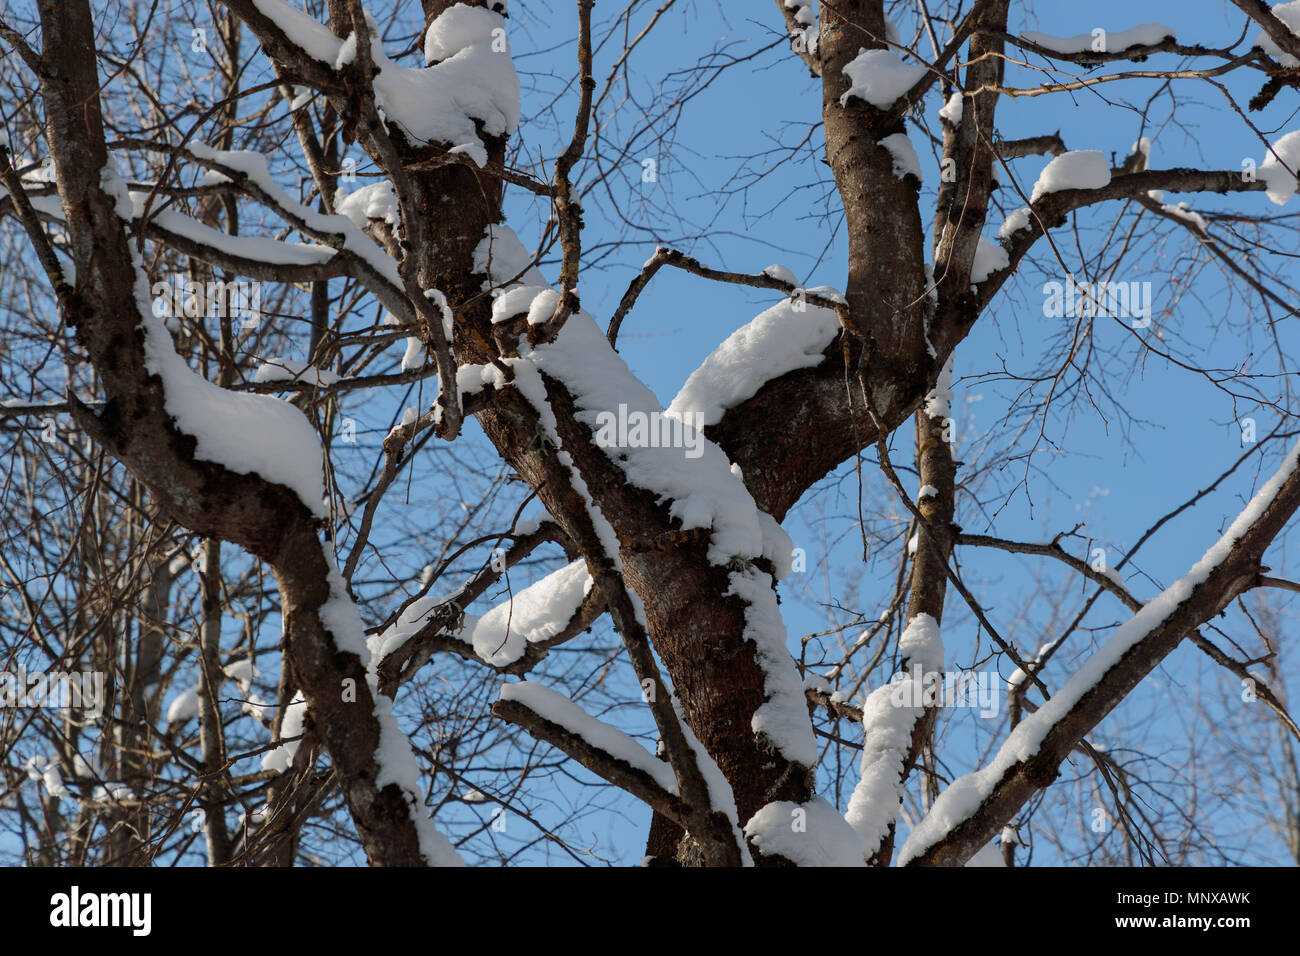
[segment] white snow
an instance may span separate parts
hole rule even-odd
[[[793,569],[794,547],[793,540],[776,519],[767,513],[759,510],[759,519],[763,529],[764,551],[763,556],[773,563],[776,580],[780,581],[787,577]]]
[[[200,689],[198,685],[193,685],[183,690],[171,703],[167,712],[167,724],[172,725],[182,723],[198,716],[199,710],[198,694]]]
[[[873,691],[868,697],[863,709],[863,752],[860,777],[850,800],[845,818],[859,837],[864,858],[874,855],[897,818],[903,795],[902,774],[916,723],[924,715],[924,707],[908,703],[923,700],[921,686],[913,686],[910,693],[904,684],[918,685],[918,678],[908,670],[915,666],[924,674],[942,671],[944,651],[938,622],[929,614],[919,614],[910,621],[899,641],[899,652],[903,669],[894,679]]]
[[[1295,444],[1278,470],[1259,490],[1218,541],[1186,573],[1116,629],[1106,643],[1091,656],[1067,683],[1034,713],[1026,716],[1011,732],[989,764],[954,781],[937,799],[929,812],[914,828],[898,855],[900,866],[919,856],[976,811],[1006,772],[1014,765],[1034,757],[1047,734],[1071,709],[1131,648],[1160,626],[1227,557],[1238,538],[1263,514],[1300,462],[1300,443]]]
[[[1191,209],[1190,205],[1186,202],[1181,202],[1176,205],[1164,204],[1161,208],[1166,213],[1191,224],[1204,235],[1208,232],[1207,223],[1203,217]]]
[[[366,17],[371,39],[371,58],[378,71],[373,82],[377,107],[390,125],[397,125],[408,138],[418,142],[442,142],[484,164],[488,156],[473,122],[478,120],[489,137],[513,132],[520,116],[519,83],[507,45],[503,51],[492,48],[505,43],[504,19],[497,13],[485,11],[467,13],[459,3],[436,18],[426,35],[426,53],[452,52],[445,60],[418,70],[401,66],[387,57],[380,39],[381,31],[368,11]],[[314,58],[336,68],[354,60],[356,35],[340,41],[325,25],[281,0],[255,0],[256,5]]]
[[[902,799],[901,778],[914,727],[922,712],[921,708],[895,706],[893,699],[894,689],[889,683],[869,694],[863,709],[864,736],[860,778],[852,794],[846,816],[847,821],[859,837],[861,853],[865,858],[875,853],[897,817]]]
[[[1167,37],[1175,37],[1174,29],[1160,24],[1150,23],[1140,25],[1126,30],[1104,33],[1104,48],[1094,52],[1118,52],[1134,46],[1148,46],[1158,44]],[[1102,37],[1090,33],[1064,38],[1033,31],[1024,31],[1021,35],[1023,39],[1055,52],[1073,54],[1093,51],[1094,43]]]
[[[356,654],[366,669],[366,677],[374,704],[373,712],[380,729],[380,740],[375,755],[378,771],[375,783],[380,789],[391,783],[397,785],[402,791],[416,830],[422,856],[432,866],[463,866],[464,862],[445,835],[438,831],[423,805],[421,776],[409,740],[402,731],[393,712],[391,699],[378,691],[378,659],[372,655],[364,635],[364,626],[356,606],[347,593],[346,585],[330,551],[325,552],[328,568],[329,595],[318,614],[336,647],[341,651]]]
[[[457,9],[458,5],[444,12],[431,26],[426,41],[432,36],[436,53],[444,41],[448,43],[467,42],[450,57],[424,69],[404,68],[389,60],[378,39],[378,28],[372,25],[372,58],[380,71],[374,82],[376,101],[390,124],[396,123],[412,140],[428,142],[442,142],[471,156],[481,167],[488,157],[473,121],[480,120],[484,133],[493,137],[514,132],[520,117],[519,83],[508,48],[499,52],[492,48],[498,37],[505,42],[504,20],[499,14],[486,11],[473,15],[480,21],[477,26],[466,30],[467,18]],[[453,14],[446,27],[437,22]],[[484,33],[487,18],[493,20],[493,26]]]
[[[37,755],[28,759],[25,764],[25,768],[28,778],[39,783],[44,786],[50,797],[55,800],[69,796],[69,792],[64,783],[57,758],[50,758],[43,761],[41,756]]]
[[[785,9],[793,11],[792,18],[798,23],[804,26],[808,26],[816,22],[816,15],[809,0],[784,0],[783,5]]]
[[[961,91],[954,90],[946,102],[939,110],[940,117],[954,127],[960,124],[963,114],[964,105]]]
[[[384,180],[376,183],[369,184],[349,193],[340,189],[335,198],[335,209],[338,214],[345,216],[360,230],[368,227],[370,220],[380,220],[395,228],[400,223],[400,204],[390,181]]]
[[[660,447],[613,446],[603,449],[634,485],[657,494],[684,529],[711,528],[710,560],[723,565],[733,557],[751,558],[763,555],[763,529],[752,496],[735,474],[720,448],[697,435],[701,442],[700,456],[687,458],[682,448]],[[580,310],[570,317],[554,342],[532,348],[520,342],[521,357],[507,361],[515,369],[517,387],[540,412],[547,404],[541,373],[563,382],[574,396],[578,420],[596,432],[600,413],[623,406],[646,415],[662,411],[653,393],[628,368],[588,313]]]
[[[465,865],[447,838],[438,831],[423,807],[420,775],[409,741],[401,730],[392,711],[392,700],[377,691],[377,659],[372,656],[364,638],[362,621],[355,605],[347,594],[344,582],[331,554],[327,551],[329,595],[319,611],[320,618],[334,645],[341,651],[357,654],[367,671],[366,677],[374,702],[373,713],[380,728],[380,740],[375,755],[378,771],[375,782],[379,789],[394,783],[401,789],[416,829],[422,855],[429,864],[439,866]],[[300,691],[286,709],[281,726],[282,738],[301,735],[307,706]],[[263,756],[263,768],[283,772],[291,766],[299,743],[295,741],[280,745]]]
[[[819,31],[817,23],[817,18],[810,0],[783,0],[784,9],[792,11],[792,18],[799,26],[790,30],[791,39],[803,43],[803,47],[807,52],[816,53],[819,39]]]
[[[265,155],[253,151],[241,150],[221,151],[197,142],[190,144],[190,151],[199,159],[214,162],[243,174],[284,210],[302,220],[309,228],[341,237],[340,247],[358,257],[394,286],[401,289],[402,284],[395,261],[345,214],[328,215],[300,203],[276,183],[270,172]],[[320,251],[311,254],[311,250],[326,250],[326,247],[303,242],[304,255],[313,254],[320,258]],[[269,242],[273,240],[250,237],[228,237],[226,241]],[[141,204],[144,194],[138,194],[137,207]],[[277,243],[282,246],[293,244]]]
[[[424,42],[424,52],[426,64],[448,59],[476,44],[491,43],[494,31],[502,27],[502,18],[482,7],[471,7],[461,3],[456,3],[441,14],[429,25]]]
[[[926,671],[937,671],[942,669],[944,652],[939,626],[934,617],[922,612],[911,619],[899,640],[899,653],[901,662],[906,666],[916,664]]]
[[[981,236],[978,241],[975,255],[972,263],[971,276],[972,287],[984,281],[995,272],[1008,268],[1010,264],[1009,254],[1000,243],[988,240]]]
[[[401,363],[402,372],[423,368],[426,360],[426,353],[423,340],[417,335],[410,335],[405,340],[405,348]],[[454,330],[454,316],[443,293],[435,289],[428,289],[423,294],[440,310],[443,332],[449,346],[453,340]],[[385,324],[400,325],[400,321],[389,312],[384,315]],[[460,381],[462,368],[457,373],[458,382]]]
[[[723,772],[694,734],[685,717],[680,700],[673,688],[672,703],[684,738],[695,757],[696,763],[708,789],[711,808],[716,812],[721,813],[730,821],[739,848],[743,866],[753,866],[753,861],[739,824],[739,819],[733,791]]]
[[[314,243],[287,242],[261,236],[232,235],[223,230],[211,227],[174,210],[150,212],[150,221],[156,226],[166,231],[227,254],[267,264],[282,265],[310,265],[324,263],[334,256],[334,248]],[[141,203],[133,215],[127,215],[128,219],[137,218],[143,211],[143,199],[148,194],[136,192],[131,195]]]
[[[422,856],[429,865],[441,867],[464,867],[465,863],[446,836],[437,830],[431,817],[427,814],[421,798],[422,784],[418,766],[408,738],[401,730],[393,713],[391,699],[372,690],[375,704],[374,711],[380,725],[380,742],[376,752],[376,760],[380,769],[374,783],[380,788],[396,783],[403,792],[416,829]]]
[[[450,343],[453,335],[454,316],[444,293],[437,289],[426,289],[423,293],[424,297],[431,302],[440,311],[443,332]]]
[[[920,161],[917,153],[906,133],[894,133],[878,141],[878,145],[882,146],[890,152],[892,159],[892,172],[896,177],[901,179],[910,174],[921,180],[922,174]]]
[[[1111,176],[1108,160],[1103,152],[1094,150],[1068,151],[1053,158],[1042,171],[1034,185],[1031,195],[1031,202],[1035,202],[1043,195],[1067,189],[1098,189],[1110,184]]]
[[[805,676],[803,684],[805,691],[811,690],[825,693],[829,695],[835,691],[834,687],[828,678],[822,675],[810,671]]]
[[[253,380],[258,383],[288,381],[303,382],[320,386],[328,386],[341,381],[340,376],[331,370],[318,368],[308,363],[277,357],[269,357],[258,367]]]
[[[727,566],[765,556],[775,559],[791,542],[774,521],[760,512],[740,476],[719,447],[697,434],[699,455],[685,456],[683,448],[627,445],[602,448],[632,485],[655,494],[682,529],[703,528],[710,530],[708,557],[713,564]],[[553,342],[531,346],[521,339],[519,357],[505,360],[513,367],[517,390],[537,410],[541,426],[556,445],[558,459],[569,470],[575,490],[585,498],[606,555],[621,572],[618,540],[559,438],[543,375],[563,384],[573,398],[576,420],[595,431],[602,415],[618,408],[650,416],[663,412],[656,397],[629,369],[588,313],[580,309],[570,317]],[[798,675],[789,652],[771,577],[751,567],[731,575],[732,592],[747,602],[745,637],[756,642],[758,662],[764,671],[768,699],[753,716],[754,730],[765,735],[786,758],[812,767],[817,753]],[[517,239],[504,243],[507,261],[523,250]],[[629,592],[640,620],[644,623],[644,609],[634,592]]]
[[[306,700],[300,690],[286,707],[281,724],[281,738],[296,738],[302,736],[307,709]],[[290,769],[301,740],[291,740],[262,755],[262,764],[263,770],[271,770],[282,773]]]
[[[844,66],[843,70],[851,82],[851,88],[840,97],[841,106],[846,104],[849,98],[855,96],[882,110],[889,108],[896,100],[927,75],[928,71],[924,66],[905,63],[889,51],[878,49],[861,49],[857,57]]]
[[[299,46],[312,58],[332,66],[337,58],[341,42],[326,26],[284,0],[253,0],[253,4],[282,30],[290,40]]]
[[[928,484],[921,487],[918,494],[918,499],[929,497],[939,497],[940,493],[938,488],[932,485]]]
[[[821,796],[816,796],[802,805],[791,801],[777,801],[768,803],[755,813],[745,825],[744,834],[766,855],[779,855],[800,866],[865,867],[855,833],[834,806]]]
[[[1267,33],[1261,30],[1257,35],[1253,45],[1257,47],[1276,60],[1281,66],[1289,68],[1300,65],[1300,59],[1289,53],[1283,52]],[[1300,0],[1292,0],[1292,2],[1278,4],[1271,7],[1272,14],[1284,23],[1292,33],[1300,35]]]
[[[271,706],[257,694],[247,690],[243,690],[245,696],[241,703],[241,712],[250,716],[260,723],[267,724],[266,710]]]
[[[755,641],[757,661],[764,674],[765,701],[753,714],[751,725],[756,734],[767,737],[783,756],[806,767],[815,766],[817,759],[817,750],[802,683],[793,660],[786,646],[787,634],[773,588],[773,578],[764,572],[752,568],[730,574],[730,587],[724,596],[736,595],[746,602],[744,639]]]
[[[335,70],[341,70],[355,62],[357,49],[357,37],[354,31],[344,39],[335,58],[334,66]]]
[[[583,708],[568,697],[538,682],[532,681],[502,684],[499,696],[501,701],[516,701],[546,720],[556,724],[595,747],[647,775],[662,789],[673,794],[678,794],[677,782],[669,764],[658,759],[636,740],[621,730],[588,714]]]
[[[1008,214],[998,232],[998,239],[1003,240],[1010,238],[1016,231],[1031,229],[1030,209],[1026,207],[1021,207]]]
[[[779,264],[773,264],[763,269],[763,274],[778,280],[792,286],[798,286],[798,281],[795,275],[790,269],[783,265]]]
[[[927,416],[933,419],[946,419],[951,417],[951,405],[953,398],[953,358],[950,353],[937,379],[935,388],[927,394],[924,409]]]
[[[1284,205],[1297,191],[1297,173],[1300,173],[1300,129],[1286,134],[1271,145],[1268,154],[1259,166],[1258,175],[1267,185],[1267,197],[1278,205]],[[1295,15],[1300,22],[1300,11]]]
[[[190,368],[175,350],[163,322],[153,314],[147,280],[137,264],[136,296],[140,308],[147,368],[162,379],[166,412],[174,418],[179,431],[196,438],[195,458],[218,463],[235,473],[260,475],[263,479],[286,486],[318,517],[326,517],[321,447],[316,432],[301,410],[274,396],[231,392],[208,381]]]
[[[511,534],[515,536],[526,536],[536,533],[540,528],[542,523],[550,517],[545,511],[540,511],[519,519],[513,527]]]
[[[403,372],[421,369],[425,363],[424,342],[417,336],[408,336],[405,340],[405,349],[401,360],[400,367]]]
[[[669,406],[668,413],[689,421],[692,413],[702,415],[705,427],[718,423],[727,410],[753,397],[764,384],[788,372],[817,365],[840,329],[838,314],[834,310],[805,302],[800,312],[792,301],[784,300],[760,314],[723,341],[689,377]],[[836,291],[818,287],[810,292],[838,297]]]
[[[544,323],[553,315],[561,295],[548,285],[526,285],[518,284],[508,286],[499,294],[494,297],[492,308],[492,323],[499,323],[520,314],[525,314],[527,323],[533,325]]]
[[[471,643],[480,658],[490,664],[504,666],[517,660],[524,654],[527,644],[548,640],[560,632],[575,615],[593,584],[584,560],[578,560],[548,575],[516,593],[508,600],[494,607],[464,631],[464,639]]]
[[[523,245],[514,231],[505,225],[489,225],[484,237],[475,248],[472,265],[473,272],[487,277],[483,286],[486,290],[494,285],[503,285],[517,281],[526,286],[548,287],[548,280],[533,263],[534,257]]]
[[[457,596],[458,592],[451,594],[428,594],[413,601],[404,609],[395,622],[383,631],[368,638],[367,643],[373,667],[377,669],[382,660],[425,626],[439,607]],[[467,632],[480,620],[476,615],[462,614],[459,625],[440,632],[468,644]]]
[[[96,787],[93,794],[93,799],[102,802],[130,801],[135,797],[134,793],[128,784],[120,782],[110,782],[105,785]]]
[[[226,676],[240,685],[242,689],[247,689],[251,684],[252,679],[260,673],[249,659],[243,658],[226,665],[223,670]]]

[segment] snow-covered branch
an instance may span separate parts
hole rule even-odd
[[[1263,553],[1300,507],[1300,447],[1298,443],[1216,544],[1187,573],[1125,622],[1061,689],[1013,730],[990,764],[951,783],[912,832],[899,854],[903,865],[960,865],[991,839],[1035,791],[1053,782],[1060,763],[1080,739],[1103,719],[1134,686],[1172,652],[1188,633],[1222,611],[1231,600],[1258,581]]]
[[[503,684],[499,698],[492,706],[493,715],[522,727],[534,737],[551,744],[591,771],[636,797],[684,827],[689,825],[690,812],[677,793],[677,783],[668,764],[658,759],[624,732],[587,714],[577,703],[536,681]]]

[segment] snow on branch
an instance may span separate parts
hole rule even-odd
[[[698,369],[692,373],[669,405],[668,414],[685,418],[695,414],[705,427],[719,423],[727,411],[752,397],[767,383],[789,372],[818,365],[842,327],[837,311],[800,300],[787,300],[769,308],[732,334],[710,353]],[[830,293],[834,290],[818,288],[810,291],[817,294]]]
[[[843,68],[851,83],[850,87],[840,98],[841,105],[846,105],[850,98],[858,98],[881,110],[886,110],[918,84],[924,82],[930,71],[926,66],[914,63],[905,63],[891,51],[880,49],[864,49]]]
[[[566,529],[585,557],[589,572],[607,605],[647,699],[689,817],[688,825],[708,861],[731,866],[750,859],[738,825],[734,796],[726,778],[692,732],[662,677],[650,646],[646,610],[639,596],[625,583],[619,536],[586,482],[574,456],[590,449],[565,449],[550,391],[562,390],[573,405],[572,418],[565,419],[596,433],[601,427],[600,416],[628,412],[661,414],[655,396],[626,368],[585,311],[577,310],[552,339],[534,343],[519,337],[520,356],[506,359],[519,395],[536,415],[537,449],[551,494],[582,504],[565,514]],[[762,517],[725,457],[694,429],[690,430],[701,456],[686,456],[680,447],[621,448],[615,443],[600,451],[628,476],[628,485],[655,493],[686,527],[711,531],[711,551],[727,563],[740,552],[773,560],[777,537]],[[523,247],[508,229],[494,226],[478,250],[500,244],[518,253]],[[488,286],[502,279],[490,257],[482,263]],[[530,271],[525,253],[518,264],[520,273]]]
[[[498,701],[491,708],[493,715],[525,728],[535,737],[551,744],[588,769],[684,826],[688,816],[678,793],[677,783],[669,764],[658,759],[628,734],[590,715],[568,697],[537,682],[523,681],[502,685]]]
[[[503,673],[524,673],[540,661],[551,647],[568,640],[588,628],[605,609],[583,561],[573,562],[533,583],[480,616],[464,615],[464,608],[504,573],[495,566],[450,596],[426,595],[407,604],[394,621],[368,641],[387,681],[400,679],[428,660],[434,649],[452,650],[469,659],[477,660]],[[508,565],[520,559],[507,557]]]
[[[546,643],[564,630],[582,606],[592,588],[593,582],[586,568],[585,561],[578,560],[540,579],[491,609],[466,629],[463,635],[481,659],[498,667],[518,660],[530,644]]]
[[[1144,58],[1151,53],[1175,48],[1175,30],[1158,23],[1148,23],[1124,30],[1112,31],[1099,27],[1086,34],[1063,38],[1034,31],[1023,31],[1020,38],[1010,38],[1020,47],[1048,56],[1073,62],[1092,63],[1109,60]]]
[[[791,42],[791,48],[804,62],[813,76],[821,76],[821,66],[818,54],[818,44],[820,28],[817,15],[810,0],[776,0],[778,6],[781,10]]]
[[[370,41],[368,60],[377,71],[372,80],[374,103],[388,128],[398,130],[411,142],[446,144],[455,153],[467,154],[481,167],[488,158],[479,130],[490,138],[514,133],[520,117],[519,84],[510,53],[502,16],[495,11],[483,10],[467,14],[459,3],[432,21],[425,39],[425,68],[403,67],[386,56],[378,25],[368,11],[363,12]],[[338,76],[358,60],[356,32],[341,40],[328,27],[283,0],[222,0],[248,24],[270,56],[302,71],[319,85],[339,86]]]
[[[373,758],[378,769],[373,785],[380,789],[394,783],[402,793],[417,834],[421,854],[427,864],[433,866],[463,866],[464,862],[443,833],[439,832],[424,809],[419,770],[409,740],[398,724],[393,708],[393,699],[379,691],[375,662],[367,646],[360,614],[330,553],[325,549],[324,556],[327,567],[328,597],[318,611],[320,621],[333,644],[339,651],[357,656],[365,668],[366,679],[373,702],[373,716],[379,725],[379,742]]]
[[[816,761],[817,751],[801,683],[785,644],[786,634],[774,593],[772,576],[754,566],[753,561],[771,561],[776,571],[788,570],[792,545],[776,521],[759,510],[741,477],[718,447],[705,438],[699,414],[665,413],[653,393],[629,370],[587,312],[578,309],[551,340],[533,344],[521,341],[519,357],[505,360],[515,373],[515,386],[534,408],[576,490],[586,500],[603,555],[621,579],[620,543],[614,528],[606,520],[569,453],[563,450],[547,383],[562,385],[572,399],[574,420],[590,430],[597,446],[633,487],[653,494],[683,531],[698,529],[708,533],[708,561],[730,569],[730,594],[746,604],[744,637],[755,642],[757,662],[763,673],[767,700],[753,714],[753,729],[786,759],[810,768]],[[666,422],[681,441],[626,441],[611,422]],[[611,578],[610,585],[626,592],[638,628],[644,628],[644,611],[635,595]],[[828,309],[817,327],[819,339],[833,334],[838,325]],[[506,270],[531,271],[526,258],[507,254]],[[773,267],[761,279],[788,285],[789,276]],[[626,615],[614,615],[621,628],[632,625]],[[523,248],[516,240],[504,243],[506,249]],[[795,368],[808,364],[802,356]]]
[[[781,291],[791,296],[797,311],[802,312],[808,304],[833,310],[843,319],[848,313],[847,302],[841,293],[828,287],[805,289],[798,284],[790,270],[780,265],[771,265],[758,275],[738,273],[706,267],[694,258],[664,246],[659,246],[652,257],[645,262],[640,273],[633,279],[612,316],[607,333],[611,345],[616,346],[621,325],[642,292],[659,269],[666,265],[715,281]]]
[[[899,641],[901,664],[899,676],[871,692],[863,708],[863,749],[860,778],[853,792],[845,817],[859,838],[863,860],[869,860],[877,854],[896,821],[901,805],[908,758],[913,748],[913,737],[925,714],[925,678],[943,669],[944,651],[938,623],[931,615],[922,613],[912,618]]]
[[[745,826],[745,834],[762,852],[765,857],[776,856],[783,857],[798,866],[813,867],[865,867],[865,862],[857,848],[855,835],[837,809],[823,797],[816,796],[802,804],[789,801],[775,801],[767,804],[754,814]]]
[[[983,308],[1011,275],[1023,257],[1047,230],[1065,224],[1069,213],[1094,204],[1116,199],[1146,198],[1151,191],[1206,192],[1272,191],[1280,198],[1286,189],[1288,172],[1280,166],[1276,172],[1251,178],[1243,176],[1240,170],[1201,170],[1186,168],[1155,170],[1148,169],[1119,175],[1112,169],[1108,184],[1092,187],[1085,183],[1058,186],[1042,194],[1027,208],[1013,212],[1000,230],[1001,250],[1007,261],[990,271],[978,284],[978,306]],[[1276,144],[1289,153],[1293,148],[1300,153],[1300,135],[1295,140]]]
[[[910,834],[899,854],[899,865],[962,863],[990,839],[1035,791],[1051,783],[1061,761],[1081,738],[1101,721],[1136,684],[1182,641],[1183,637],[1222,610],[1238,594],[1258,583],[1263,552],[1300,506],[1299,442],[1222,536],[1189,571],[1125,622],[1053,697],[1015,727],[989,765],[952,782]]]
[[[687,455],[681,447],[596,441],[613,464],[622,471],[630,485],[653,493],[684,530],[703,529],[709,533],[708,559],[717,566],[779,558],[778,552],[789,553],[789,537],[775,534],[780,526],[759,510],[743,481],[719,448],[703,436],[703,425],[684,423],[684,432],[695,441]],[[590,315],[580,310],[564,325],[555,341],[532,348],[521,346],[521,358],[510,360],[519,390],[554,431],[554,413],[547,397],[545,377],[563,384],[573,398],[576,419],[598,436],[609,415],[657,421],[664,415],[657,399],[613,350]],[[780,715],[770,719],[755,714],[756,726],[786,758],[810,767],[816,760],[816,748],[797,672],[785,646],[785,634],[769,578],[764,588],[754,587],[751,571],[732,573],[732,592],[748,604],[746,636],[756,642],[770,697],[760,712]],[[619,548],[611,528],[606,553],[616,556]]]
[[[1253,45],[1275,59],[1283,68],[1291,68],[1300,65],[1300,0],[1294,0],[1270,6],[1260,0],[1232,0],[1235,4],[1264,28],[1256,37]]]
[[[327,515],[321,444],[314,428],[301,410],[273,396],[234,392],[212,383],[191,369],[175,349],[165,325],[153,314],[148,283],[137,261],[136,295],[143,331],[146,367],[162,379],[165,408],[180,432],[195,438],[195,458],[213,462],[239,474],[255,474],[291,489],[312,514],[323,519]]]
[[[148,236],[182,253],[261,281],[299,282],[349,275],[365,285],[387,309],[411,322],[415,315],[403,292],[396,263],[345,215],[327,215],[300,204],[272,180],[264,155],[250,151],[217,151],[197,142],[188,149],[174,148],[172,153],[208,168],[208,185],[228,182],[316,242],[291,242],[260,236],[233,235],[200,222],[174,209],[151,210],[154,187],[127,189],[129,204],[119,203],[119,212],[127,221],[142,222]],[[44,218],[62,224],[65,215],[56,195],[28,195],[32,206]],[[121,144],[129,147],[146,145],[143,141],[125,140]],[[163,149],[150,143],[149,149]],[[0,191],[1,200],[8,191]]]

